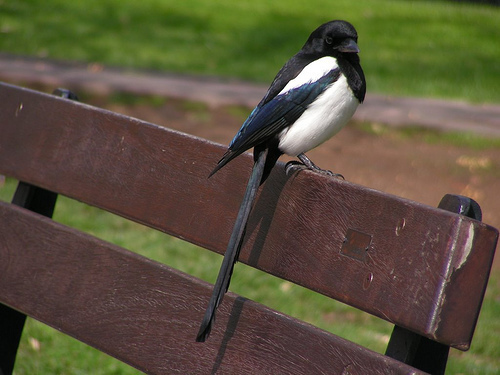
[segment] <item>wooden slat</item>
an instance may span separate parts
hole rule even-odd
[[[0,332],[3,332],[0,336],[0,374],[11,374],[14,367],[16,355],[20,341],[26,318],[25,315],[3,304],[0,304]],[[47,217],[52,217],[57,198],[56,194],[40,188],[20,182],[14,194],[12,201],[13,205],[19,206]],[[3,286],[0,282],[0,288]]]
[[[196,343],[195,338],[211,289],[210,285],[180,272],[52,221],[21,208],[0,202],[0,298],[2,302],[62,331],[148,373],[177,373],[188,374],[227,373],[250,374],[262,373],[279,374],[341,373],[347,369],[351,373],[389,374],[416,374],[420,372],[395,360],[367,350],[347,341],[230,293],[221,306],[216,327],[207,343]]]
[[[307,172],[286,176],[280,163],[264,185],[250,219],[245,244],[240,256],[241,261],[349,304],[442,343],[464,349],[469,346],[484,293],[498,235],[496,230],[480,222],[353,184]],[[111,211],[221,253],[225,248],[252,163],[248,154],[238,158],[210,179],[206,177],[226,147],[93,107],[2,84],[0,90],[2,136],[0,140],[0,172]]]

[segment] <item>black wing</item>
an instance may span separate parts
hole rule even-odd
[[[328,86],[337,81],[340,76],[340,69],[337,68],[332,70],[317,81],[304,84],[296,88],[290,90],[283,94],[277,95],[272,99],[264,103],[264,99],[252,112],[240,129],[230,144],[229,148],[210,175],[212,175],[234,158],[249,149],[258,145],[269,141],[283,130],[293,124],[303,113],[307,108]]]

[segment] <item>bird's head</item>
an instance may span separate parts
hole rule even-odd
[[[349,22],[338,20],[325,23],[312,32],[303,48],[304,51],[322,56],[332,56],[337,57],[342,54],[356,54],[359,52],[359,48],[357,44],[358,36],[355,28]]]

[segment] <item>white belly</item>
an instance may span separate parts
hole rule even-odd
[[[348,85],[345,77],[342,74],[339,79],[327,88],[304,112],[291,127],[282,131],[280,135],[279,149],[286,154],[290,156],[296,156],[301,153],[304,153],[316,147],[330,138],[338,132],[351,118],[359,104]]]

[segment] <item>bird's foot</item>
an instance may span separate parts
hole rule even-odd
[[[299,170],[307,169],[307,168],[304,164],[297,161],[290,161],[286,163],[285,168],[285,172],[287,176],[294,172],[295,171],[301,169]]]
[[[288,175],[292,173],[296,170],[300,170],[307,169],[332,177],[333,177],[346,180],[342,174],[332,172],[332,171],[319,168],[319,167],[314,164],[310,165],[307,165],[304,163],[296,161],[289,161],[285,166],[285,171],[287,175]]]

